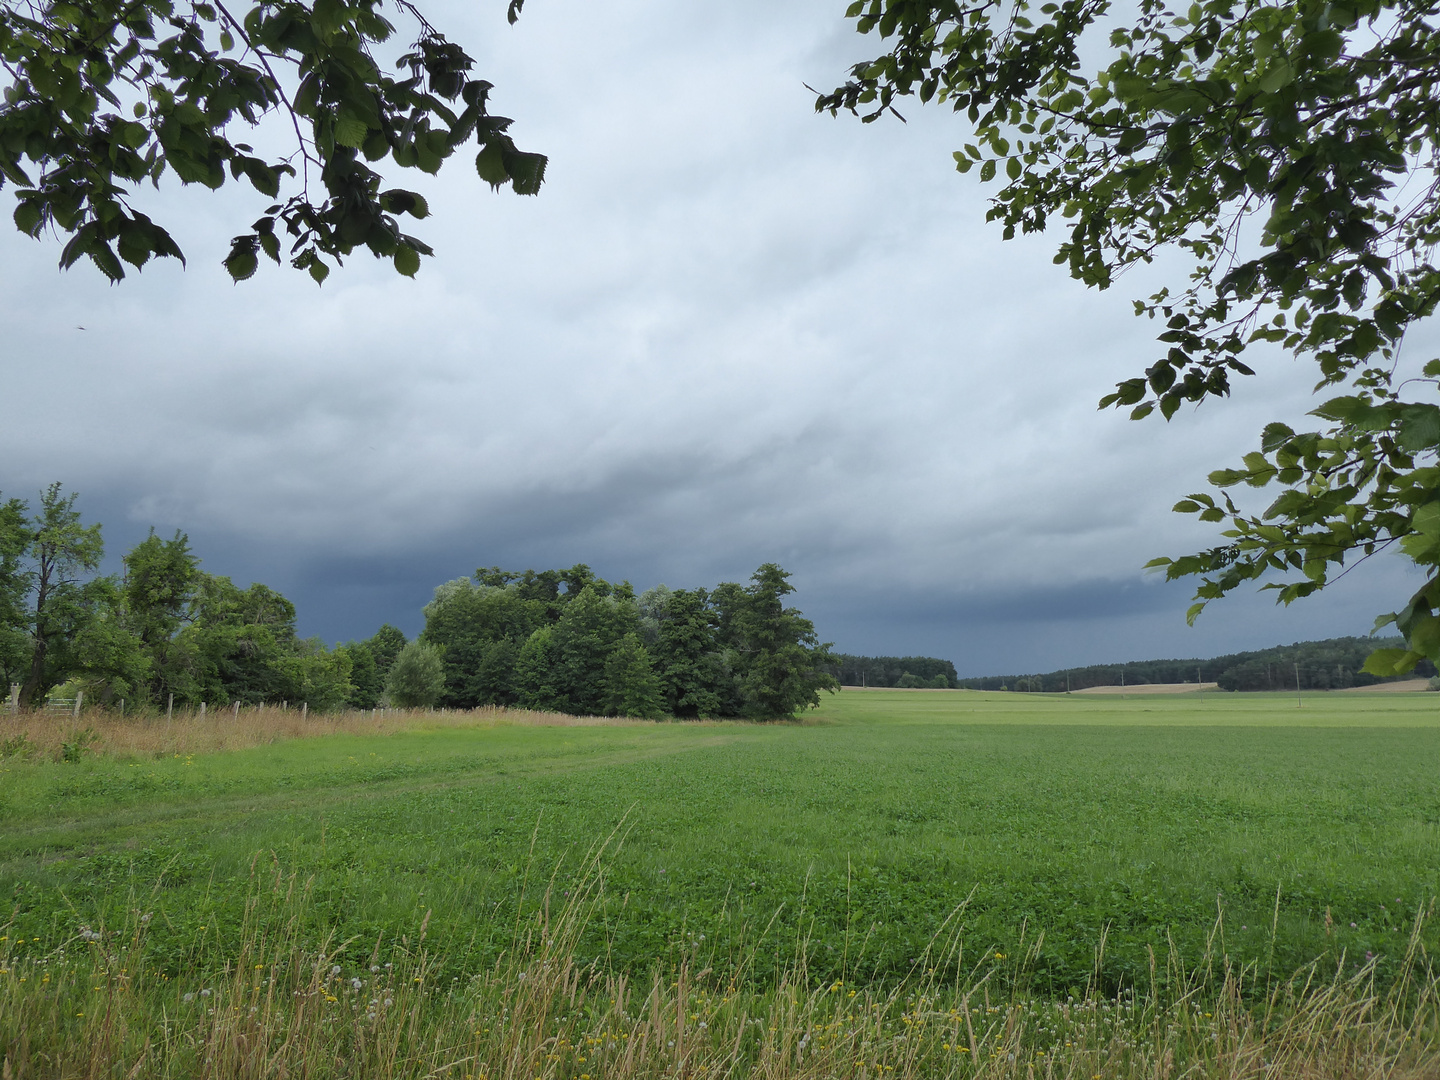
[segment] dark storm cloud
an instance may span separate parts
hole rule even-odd
[[[1185,629],[1186,590],[1141,577],[1145,560],[1212,544],[1215,534],[1167,508],[1253,444],[1264,422],[1309,408],[1310,372],[1274,362],[1232,400],[1163,423],[1133,424],[1093,406],[1111,384],[1150,363],[1153,328],[1133,320],[1128,304],[1176,269],[1158,266],[1106,294],[1087,293],[1051,264],[1053,237],[1003,243],[983,224],[985,192],[950,167],[958,129],[943,111],[910,109],[907,125],[814,117],[805,86],[832,83],[876,44],[853,35],[832,3],[693,5],[545,0],[509,29],[497,5],[435,4],[436,22],[469,45],[521,143],[551,153],[549,183],[536,200],[489,193],[459,160],[424,188],[435,215],[416,229],[438,249],[414,283],[357,258],[321,288],[272,267],[237,288],[217,266],[227,240],[256,210],[244,193],[165,189],[145,206],[177,223],[190,268],[158,265],[112,289],[87,269],[56,273],[57,246],[0,235],[5,411],[0,433],[0,491],[29,494],[54,477],[77,489],[118,553],[148,530],[187,529],[208,570],[275,585],[300,604],[302,629],[333,639],[366,635],[384,620],[414,632],[433,585],[483,566],[566,566],[583,560],[608,578],[683,586],[743,579],[764,560],[794,571],[799,603],[843,650],[951,655],[967,670],[1031,670],[1161,651],[1179,655],[1366,628],[1375,609],[1393,607],[1391,571],[1356,578],[1377,585],[1276,614],[1265,601],[1244,601]]]

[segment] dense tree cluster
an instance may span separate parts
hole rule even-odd
[[[0,503],[0,681],[20,685],[23,704],[41,705],[56,687],[67,686],[102,704],[123,699],[132,707],[173,702],[182,705],[303,701],[318,710],[354,705],[372,707],[384,689],[387,668],[405,642],[401,632],[387,626],[368,642],[328,649],[318,638],[302,639],[296,633],[294,604],[259,582],[242,589],[228,578],[204,572],[182,532],[167,540],[152,533],[125,554],[123,575],[98,574],[104,548],[100,525],[83,525],[73,494],[64,494],[57,483],[44,492],[35,512],[19,498]]]
[[[124,555],[122,575],[99,574],[104,549],[100,526],[82,524],[75,499],[55,484],[44,493],[36,513],[19,498],[0,502],[0,680],[20,686],[23,704],[40,706],[58,687],[83,692],[91,702],[181,706],[306,702],[311,709],[502,705],[593,715],[778,718],[817,704],[819,691],[836,685],[826,668],[831,659],[809,620],[782,601],[793,590],[783,569],[766,563],[743,585],[728,583],[709,590],[672,590],[661,585],[637,597],[628,583],[610,584],[582,564],[567,570],[507,572],[494,567],[440,586],[425,609],[426,629],[416,642],[386,623],[371,638],[327,648],[319,639],[298,637],[294,604],[262,583],[243,588],[202,570],[183,532],[167,540],[152,533]]]
[[[442,649],[444,682],[441,704],[462,707],[496,704],[592,715],[778,718],[817,704],[819,691],[833,687],[827,647],[819,642],[812,623],[782,601],[793,589],[784,570],[772,563],[759,567],[747,585],[724,583],[712,590],[657,587],[637,596],[628,583],[610,584],[582,564],[566,570],[511,572],[491,567],[439,587],[425,611],[426,626],[420,640]]]
[[[1037,675],[1011,675],[959,680],[959,685],[966,689],[1059,692],[1099,686],[1207,682],[1216,682],[1222,690],[1235,691],[1296,690],[1297,672],[1300,690],[1343,689],[1388,681],[1363,669],[1366,659],[1376,648],[1396,645],[1399,641],[1362,637],[1341,637],[1226,655],[1209,659],[1173,659],[1140,661],[1066,669]],[[1415,675],[1430,676],[1436,671],[1426,660],[1416,667]]]
[[[945,689],[957,686],[958,676],[952,661],[931,657],[872,657],[847,654],[832,654],[832,661],[827,669],[841,685],[856,686]]]

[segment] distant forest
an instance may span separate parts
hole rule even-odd
[[[1209,659],[1164,659],[1070,668],[1042,674],[996,676],[958,680],[958,686],[969,689],[1056,692],[1100,686],[1203,682],[1214,682],[1227,691],[1297,690],[1297,666],[1299,689],[1320,690],[1372,685],[1388,681],[1361,670],[1367,655],[1379,648],[1404,646],[1401,638],[1342,637],[1227,655]],[[1420,661],[1411,677],[1433,677],[1437,669],[1428,661]]]
[[[953,688],[960,684],[954,662],[932,657],[873,657],[831,653],[826,669],[841,685],[906,688]]]

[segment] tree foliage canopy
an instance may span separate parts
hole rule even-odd
[[[321,712],[354,703],[358,689],[350,680],[352,653],[347,649],[327,650],[318,639],[300,639],[296,633],[294,604],[260,582],[243,589],[226,577],[205,573],[182,532],[165,541],[152,533],[125,553],[123,577],[98,573],[104,547],[100,524],[83,524],[76,497],[55,484],[44,491],[34,513],[24,499],[0,500],[0,683],[21,683],[21,701],[40,707],[57,687],[83,692],[94,703],[108,705],[124,700],[131,710],[153,706],[245,703],[300,701]],[[374,640],[355,646],[385,654],[387,667],[399,646]]]
[[[1375,673],[1394,674],[1440,654],[1440,407],[1434,400],[1440,360],[1400,357],[1405,332],[1432,314],[1440,297],[1437,132],[1440,127],[1440,5],[1409,0],[1206,0],[1188,5],[1142,0],[1134,16],[1112,17],[1109,0],[857,0],[847,11],[860,31],[886,38],[887,52],[854,68],[847,84],[817,99],[818,109],[851,109],[872,122],[907,96],[947,104],[967,118],[972,138],[954,155],[958,169],[1001,184],[987,213],[1007,237],[1056,228],[1063,236],[1055,261],[1091,287],[1108,288],[1119,274],[1169,249],[1189,260],[1189,281],[1136,302],[1136,311],[1163,323],[1152,364],[1100,401],[1140,417],[1230,393],[1234,376],[1252,374],[1253,357],[1282,351],[1314,360],[1320,388],[1344,389],[1315,409],[1314,431],[1272,423],[1240,467],[1211,474],[1217,492],[1192,495],[1175,509],[1227,525],[1224,544],[1188,557],[1154,561],[1171,577],[1200,576],[1192,621],[1208,601],[1276,571],[1286,579],[1266,583],[1286,603],[1324,587],[1341,565],[1398,543],[1429,579],[1403,610],[1379,622],[1396,621],[1409,646],[1372,656]],[[1280,489],[1267,510],[1249,513],[1224,490],[1242,484]]]
[[[819,703],[819,691],[836,686],[826,669],[829,648],[818,641],[812,623],[782,601],[793,589],[784,570],[771,563],[759,568],[746,586],[727,582],[710,591],[655,587],[637,598],[628,583],[610,584],[582,564],[566,570],[508,572],[490,567],[439,587],[427,608],[423,639],[444,648],[445,690],[440,703],[453,706],[510,705],[571,713],[641,717],[747,717],[764,720],[790,717]]]
[[[431,707],[438,701],[444,690],[445,680],[440,648],[426,642],[417,640],[409,643],[400,651],[389,670],[386,689],[389,699],[394,705],[404,708]]]
[[[519,150],[508,132],[511,120],[486,111],[491,82],[472,77],[473,59],[434,28],[409,0],[267,0],[232,9],[220,0],[0,0],[0,184],[13,186],[16,226],[33,237],[53,230],[70,235],[59,260],[64,268],[86,256],[113,281],[157,256],[184,257],[168,229],[132,205],[136,188],[171,174],[182,183],[219,188],[229,179],[245,182],[265,198],[265,209],[248,230],[234,238],[224,266],[237,282],[254,274],[260,254],[305,270],[317,281],[360,246],[412,277],[431,247],[402,229],[401,219],[427,217],[427,201],[417,192],[387,185],[382,167],[431,173],[473,136],[479,145],[474,165],[483,182],[534,195],[543,182],[546,158]],[[287,129],[285,153],[267,158],[236,135],[271,118]],[[398,33],[392,18],[408,23],[416,39],[387,66],[378,52]],[[509,19],[514,22],[524,0],[509,0]]]

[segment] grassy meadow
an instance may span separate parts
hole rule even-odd
[[[318,737],[271,717],[269,743],[224,726],[261,725],[261,717],[94,723],[100,737],[76,762],[51,749],[0,759],[0,996],[0,1013],[54,1027],[74,1002],[140,972],[177,1023],[203,990],[250,1001],[284,983],[293,999],[350,1008],[349,1051],[315,1050],[335,1075],[399,1075],[421,1028],[397,1026],[389,1051],[357,1049],[355,1030],[380,1031],[381,981],[404,969],[406,995],[432,986],[449,1005],[414,1009],[478,1042],[467,1067],[526,1079],[599,1080],[575,1063],[574,1039],[619,1040],[624,1016],[648,1015],[650,1040],[693,1013],[739,1048],[713,1060],[798,1069],[828,1045],[828,1073],[940,1075],[1033,1067],[1036,1045],[1052,1072],[1077,1075],[1140,1052],[1116,1050],[1116,1017],[1144,1018],[1143,1066],[1188,1031],[1173,1007],[1202,1027],[1231,1023],[1202,1044],[1276,1059],[1264,1041],[1289,1024],[1314,1034],[1315,994],[1290,1000],[1292,974],[1308,971],[1355,1021],[1413,1024],[1437,930],[1421,917],[1440,890],[1440,695],[1372,694],[1255,695],[1205,694],[1118,698],[940,691],[844,691],[798,724],[550,724],[529,713],[346,719]],[[515,977],[534,966],[531,988],[567,1016],[567,1052],[524,1050]],[[925,1013],[954,1031],[921,1054],[902,1038]],[[674,1031],[626,1066],[632,1073],[674,1067]],[[0,1019],[0,1051],[19,1060],[24,1021]],[[36,1075],[110,1074],[60,1066],[33,1049],[24,1056]],[[132,1065],[146,1024],[132,1017],[115,1060]],[[780,1044],[784,1010],[809,1017]],[[183,1052],[144,1051],[182,1071]],[[214,1031],[184,1044],[220,1046]]]

